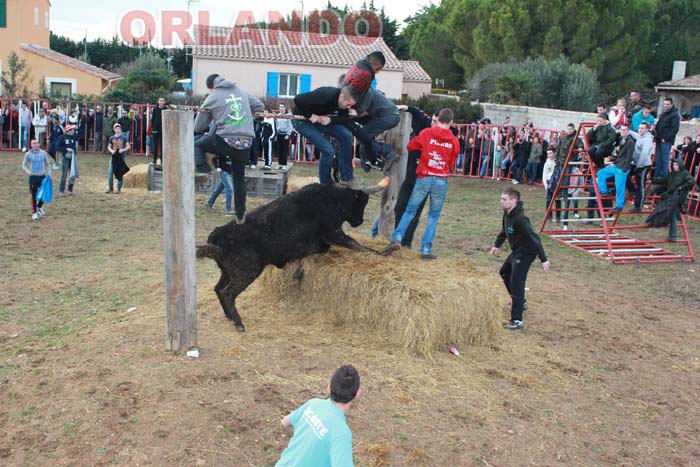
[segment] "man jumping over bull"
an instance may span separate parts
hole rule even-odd
[[[292,124],[295,130],[313,144],[320,153],[319,168],[319,179],[321,184],[334,184],[331,174],[333,159],[336,150],[333,145],[325,136],[333,137],[339,145],[339,158],[340,184],[358,191],[361,187],[354,177],[352,162],[352,146],[353,138],[347,126],[350,120],[349,109],[357,103],[360,95],[355,87],[349,85],[341,88],[331,87],[322,87],[310,92],[299,94],[294,98],[293,114],[305,116],[307,120],[293,120]]]

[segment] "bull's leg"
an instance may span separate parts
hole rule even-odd
[[[378,253],[377,251],[368,247],[362,245],[344,233],[341,229],[338,229],[333,231],[328,234],[323,236],[323,240],[327,243],[333,245],[344,247],[353,250],[362,252],[373,253]]]
[[[235,298],[241,293],[259,276],[262,271],[262,267],[256,267],[254,269],[229,271],[228,274],[222,272],[222,278],[215,288],[217,294],[228,319],[232,320],[237,331],[241,332],[245,332],[245,328],[235,305]],[[227,274],[228,280],[223,282],[224,274]]]
[[[231,280],[229,274],[222,269],[221,277],[215,287],[215,291],[227,319],[234,320],[233,314],[234,312],[238,316],[235,310],[234,297],[225,292]]]

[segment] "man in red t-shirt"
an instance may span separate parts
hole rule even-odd
[[[445,108],[439,111],[437,125],[425,129],[410,141],[407,147],[408,151],[421,150],[420,160],[416,172],[417,179],[405,211],[397,227],[392,235],[391,242],[381,253],[386,256],[401,248],[401,242],[409,225],[421,203],[430,195],[430,204],[427,224],[422,239],[421,258],[425,260],[433,260],[437,258],[432,252],[432,243],[435,236],[438,221],[447,192],[449,172],[454,166],[459,153],[459,142],[450,129],[454,118],[453,110]]]

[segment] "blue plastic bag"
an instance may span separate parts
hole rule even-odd
[[[41,201],[45,204],[52,202],[53,196],[53,188],[51,175],[45,176],[39,189],[37,193],[37,202]]]

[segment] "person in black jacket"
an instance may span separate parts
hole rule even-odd
[[[615,187],[616,193],[616,207],[610,213],[618,213],[623,211],[626,192],[626,183],[628,175],[632,165],[634,152],[636,141],[630,134],[630,128],[626,125],[620,126],[620,139],[618,142],[617,154],[605,159],[606,167],[597,172],[597,185],[601,195],[606,196],[608,192],[607,185],[608,178],[614,178]]]
[[[514,330],[524,327],[523,312],[528,307],[525,298],[525,285],[530,266],[536,257],[540,258],[544,271],[548,271],[550,266],[539,237],[534,231],[529,220],[525,215],[519,191],[509,187],[504,190],[501,196],[500,206],[504,211],[501,231],[498,235],[490,253],[493,257],[498,253],[500,248],[507,239],[511,248],[511,253],[504,262],[499,272],[512,299],[511,312],[511,320],[503,326],[507,329]]]
[[[153,110],[151,124],[151,130],[153,142],[153,164],[157,164],[157,159],[160,158],[162,164],[163,157],[162,152],[162,112],[165,108],[165,99],[161,97],[158,100],[158,105]]]
[[[307,120],[293,120],[292,124],[295,130],[309,141],[320,152],[319,169],[319,179],[321,184],[334,184],[331,173],[335,149],[333,145],[324,135],[334,138],[339,146],[339,166],[341,185],[357,190],[361,187],[354,178],[352,163],[352,135],[346,125],[350,122],[349,109],[355,105],[360,97],[356,87],[348,85],[341,88],[331,87],[322,87],[310,92],[299,94],[294,98],[293,114],[305,116]]]
[[[103,152],[103,139],[104,119],[104,115],[101,105],[96,105],[94,113],[94,136],[95,134],[94,143],[96,152]]]
[[[122,111],[122,115],[117,121],[122,129],[122,134],[126,137],[128,142],[131,143],[132,139],[131,138],[132,120],[129,114],[129,109],[125,109]]]
[[[657,147],[655,165],[654,178],[663,178],[668,176],[669,172],[669,160],[671,148],[675,141],[676,136],[679,130],[680,120],[680,113],[673,104],[673,99],[666,97],[663,103],[663,111],[659,117],[655,126]]]

